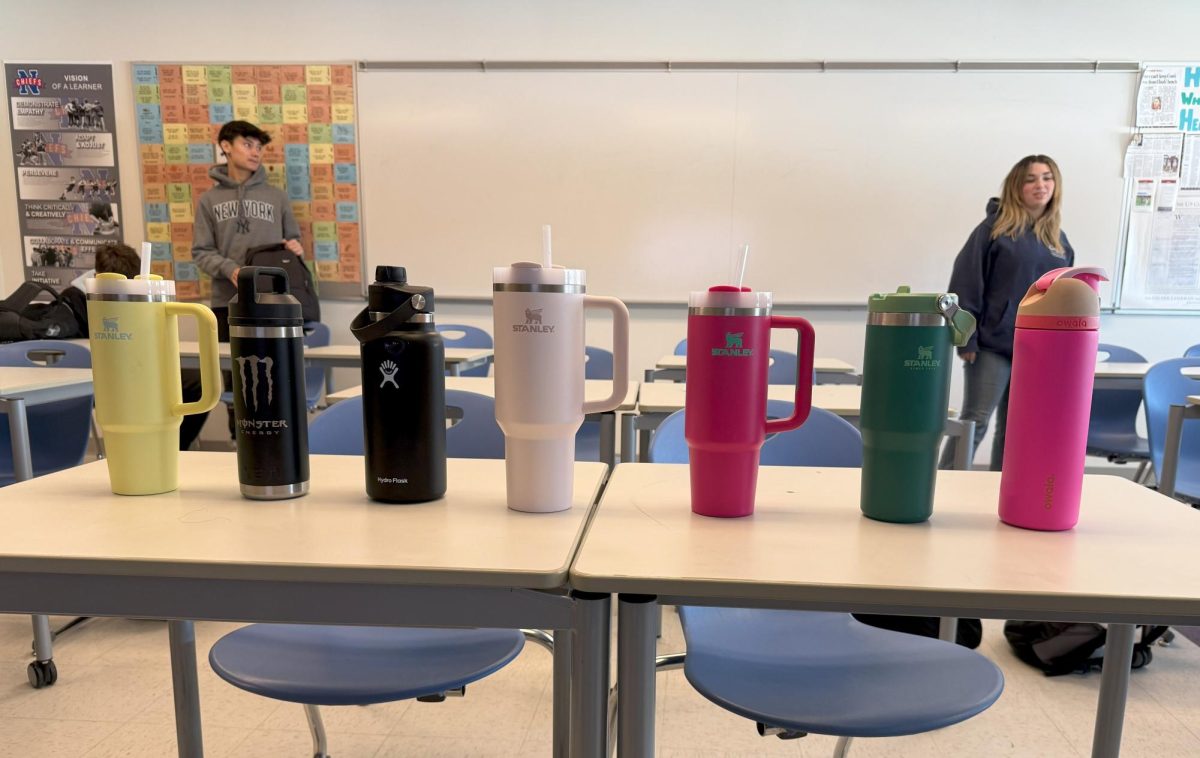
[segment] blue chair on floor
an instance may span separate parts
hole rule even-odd
[[[443,338],[445,348],[492,348],[494,344],[492,336],[484,330],[473,326],[458,324],[443,324],[438,326],[438,332]],[[490,366],[485,365],[462,371],[460,375],[465,376],[487,376]]]
[[[678,342],[674,350],[674,355],[687,355],[687,344],[688,340],[686,338]]]
[[[1188,358],[1193,358],[1200,357],[1200,344],[1197,344],[1190,347],[1185,351],[1184,356]]]
[[[307,408],[310,412],[316,410],[320,404],[325,388],[326,371],[321,365],[307,365],[304,372]],[[304,327],[303,345],[307,348],[326,346],[331,343],[331,333],[328,325],[321,322],[305,322]]]
[[[1154,364],[1143,379],[1150,453],[1156,476],[1161,474],[1170,405],[1187,405],[1187,396],[1200,394],[1200,381],[1182,376],[1180,369],[1188,367],[1200,367],[1200,357],[1171,359]],[[1195,504],[1200,503],[1200,428],[1194,420],[1183,423],[1175,486],[1176,497]]]
[[[600,461],[600,423],[596,421],[589,421],[585,420],[576,436],[576,446],[575,461]],[[611,380],[613,376],[613,356],[611,352],[602,348],[588,346],[584,348],[586,353],[585,374],[585,379],[606,379]]]
[[[1098,389],[1093,391],[1086,454],[1106,457],[1110,462],[1123,463],[1137,460],[1141,464],[1135,477],[1135,481],[1141,481],[1148,468],[1150,456],[1148,441],[1137,433],[1136,425],[1137,417],[1143,401],[1143,393],[1139,390]],[[1101,343],[1098,348],[1102,361],[1144,363],[1146,359],[1136,351],[1120,346]]]
[[[26,411],[29,433],[32,469],[35,477],[79,465],[84,461],[91,429],[93,394],[82,397],[31,406]],[[35,361],[29,357],[53,356],[52,366],[58,368],[91,368],[90,350],[86,346],[59,340],[31,340],[0,345],[0,367],[45,367],[49,363]],[[15,471],[7,416],[0,416],[0,487],[15,482]]]
[[[326,740],[318,705],[367,705],[409,699],[437,702],[504,667],[520,653],[525,641],[521,629],[422,629],[301,625],[252,624],[225,635],[210,650],[209,661],[215,674],[236,687],[268,698],[303,704],[313,739],[315,758],[328,758]]]
[[[770,361],[768,372],[768,384],[795,384],[798,370],[798,356],[794,353],[772,349],[769,351]]]
[[[309,451],[314,454],[351,455],[364,455],[364,447],[362,397],[357,396],[332,404],[314,417],[309,423]]]

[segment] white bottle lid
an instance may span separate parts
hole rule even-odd
[[[689,298],[689,309],[695,309],[699,308],[708,309],[712,308],[762,311],[762,313],[745,315],[767,315],[772,305],[772,292],[752,291],[748,288],[738,288],[728,285],[713,287],[706,291],[693,291]]]
[[[586,289],[586,271],[581,269],[570,269],[557,266],[546,268],[540,263],[524,261],[514,263],[510,266],[494,268],[493,291],[555,292],[572,293],[584,293]]]
[[[104,296],[112,296],[123,299],[129,298],[142,300],[165,301],[175,299],[175,281],[165,280],[157,274],[152,274],[145,278],[140,275],[128,280],[124,275],[115,273],[102,273],[93,278],[84,280],[86,294],[93,299],[109,299]]]

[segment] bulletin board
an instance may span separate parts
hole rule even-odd
[[[269,184],[285,191],[300,227],[305,256],[323,298],[358,298],[362,296],[362,219],[359,189],[355,71],[353,64],[273,65],[134,63],[132,74],[137,115],[139,158],[146,240],[152,244],[152,272],[175,280],[179,299],[208,299],[212,280],[195,265],[192,256],[193,225],[201,195],[215,184],[207,175],[211,167],[224,160],[215,142],[222,124],[235,119],[253,122],[272,136],[262,155]]]

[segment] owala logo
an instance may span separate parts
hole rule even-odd
[[[43,84],[43,80],[40,78],[38,69],[17,69],[14,85],[17,91],[17,95],[27,96],[32,95],[40,95]]]
[[[933,357],[933,346],[918,346],[916,359],[908,359],[904,360],[903,364],[905,368],[920,370],[930,370],[940,368],[942,361]]]
[[[555,325],[543,325],[542,308],[525,308],[525,323],[512,325],[513,332],[520,333],[554,333]]]
[[[382,376],[382,380],[380,386],[381,389],[389,383],[398,390],[399,388],[395,378],[398,371],[398,366],[390,360],[386,360],[378,367]]]
[[[128,341],[132,339],[132,333],[120,331],[118,317],[102,317],[102,330],[98,332],[93,332],[92,339],[99,341],[109,340],[110,341]]]
[[[744,332],[733,333],[731,332],[725,332],[725,348],[712,348],[711,352],[712,356],[717,357],[727,356],[748,357],[753,354],[753,348],[743,348],[743,340]]]
[[[1047,510],[1051,510],[1053,506],[1055,483],[1055,477],[1052,475],[1045,480],[1043,492],[1043,507]]]

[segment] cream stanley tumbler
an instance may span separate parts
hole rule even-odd
[[[586,414],[615,410],[627,394],[629,316],[625,305],[616,298],[585,295],[585,271],[520,262],[494,270],[494,314],[496,418],[506,437],[507,502],[510,509],[531,512],[554,512],[572,507],[575,436]],[[613,314],[614,389],[607,399],[588,403],[584,401],[585,325],[584,312],[587,307],[604,308]]]
[[[149,495],[177,490],[179,433],[182,416],[210,411],[218,402],[222,387],[217,340],[217,322],[210,308],[200,304],[175,302],[174,282],[155,275],[131,280],[120,274],[104,273],[85,281],[97,422],[103,433],[112,491],[124,495]],[[184,404],[182,400],[177,317],[183,314],[197,319],[202,389],[200,400]]]

